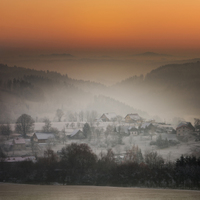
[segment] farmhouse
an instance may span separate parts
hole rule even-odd
[[[16,150],[22,150],[26,148],[26,143],[24,138],[17,138],[13,139],[13,148]]]
[[[68,137],[71,139],[85,139],[86,138],[83,133],[80,129],[77,129],[73,131]]]
[[[116,128],[116,132],[124,135],[129,135],[129,129],[128,131],[129,127],[130,126],[126,126],[122,125],[123,126],[117,126]]]
[[[140,131],[145,134],[150,134],[155,132],[156,128],[152,123],[147,122],[143,123],[140,127]]]
[[[117,132],[125,135],[131,135],[129,134],[134,135],[138,135],[138,129],[134,126],[117,126],[116,129]]]
[[[142,118],[136,113],[134,114],[127,114],[125,118],[125,122],[128,123],[141,123],[142,122]]]
[[[193,133],[195,129],[194,128],[190,122],[182,122],[177,126],[176,131],[177,135],[180,136],[185,136],[192,133],[192,131]]]
[[[48,139],[54,139],[55,138],[54,134],[48,133],[34,133],[33,137],[33,141],[39,143],[46,143]]]
[[[104,113],[100,118],[103,122],[107,122],[111,121],[115,120],[114,121],[117,119],[117,115],[114,113]]]
[[[138,129],[134,126],[130,126],[128,129],[130,135],[138,135],[139,133]]]

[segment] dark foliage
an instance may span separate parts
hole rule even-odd
[[[136,161],[125,161],[121,163],[116,163],[115,160],[114,153],[109,149],[106,154],[101,153],[99,158],[95,155],[87,144],[79,144],[73,143],[62,149],[60,158],[50,149],[46,150],[43,158],[38,159],[37,163],[27,162],[17,163],[13,164],[7,163],[2,160],[0,163],[0,181],[7,181],[27,183],[33,183],[48,184],[52,182],[58,182],[64,184],[89,185],[101,185],[118,186],[151,187],[175,188],[190,189],[200,189],[200,158],[189,156],[185,157],[181,156],[175,163],[164,163],[162,158],[155,152],[152,152],[145,155],[145,161],[140,163]]]
[[[31,116],[26,114],[22,114],[17,120],[15,125],[15,129],[16,131],[17,132],[21,134],[25,137],[26,137],[27,133],[33,132],[34,128],[34,121],[32,117]]]

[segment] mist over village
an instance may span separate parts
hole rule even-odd
[[[200,48],[199,38],[200,30],[198,25],[200,3],[175,0],[164,1],[157,3],[153,0],[148,1],[144,0],[131,2],[111,1],[87,0],[83,1],[40,1],[29,2],[22,0],[10,0],[10,4],[4,0],[0,11],[4,20],[0,24],[0,199],[73,199],[96,199],[100,200],[119,199],[182,199],[186,198],[195,200],[199,198],[200,180],[200,73]]]

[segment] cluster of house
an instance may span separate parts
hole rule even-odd
[[[155,132],[166,132],[168,133],[172,131],[172,127],[173,126],[162,123],[156,123],[155,120],[152,120],[146,121],[136,113],[130,113],[132,114],[127,114],[124,119],[121,120],[122,123],[116,127],[116,131],[122,133],[120,134],[128,135],[132,134],[132,135],[147,134],[151,134]],[[98,121],[107,122],[116,121],[117,119],[117,115],[114,113],[104,113],[100,118]]]
[[[182,122],[177,126],[176,131],[177,136],[187,136],[193,134],[199,134],[199,131],[195,130],[194,126],[189,122]]]
[[[161,123],[157,123],[153,120],[149,121],[146,121],[136,113],[132,114],[127,114],[124,119],[121,119],[121,123],[117,125],[115,131],[123,135],[137,135],[142,134],[147,135],[151,135],[156,132],[159,133],[168,133],[173,132],[177,134],[177,136],[185,136],[189,134],[194,132],[195,130],[191,123],[189,122],[182,122],[177,126],[175,131],[173,128],[170,124]],[[5,142],[4,147],[5,150],[22,150],[31,145],[31,139],[25,139],[21,137],[16,137],[13,139],[11,139]],[[39,144],[45,144],[49,142],[47,141],[52,141],[55,139],[55,135],[52,133],[39,133],[35,132],[32,137],[32,141]],[[117,115],[114,113],[104,113],[100,118],[95,121],[100,122],[98,123],[102,122],[101,126],[105,128],[105,126],[104,122],[112,122],[117,121]],[[70,131],[72,132],[65,133],[65,137],[69,139],[85,139],[85,135],[84,135],[82,130],[80,129],[74,129]]]
[[[187,136],[200,131],[197,131],[190,122],[181,122],[175,129],[169,124],[162,123],[158,123],[153,120],[149,121],[146,121],[136,113],[132,114],[127,114],[124,119],[122,119],[120,124],[117,125],[115,131],[123,135],[137,135],[141,134],[146,135],[153,135],[154,132],[161,133],[176,133],[177,136]],[[55,135],[51,133],[39,133],[36,132],[32,135],[32,139],[25,139],[19,136],[9,140],[4,143],[4,148],[8,150],[12,149],[13,150],[21,150],[26,149],[26,147],[31,145],[31,141],[38,144],[46,144],[53,141],[55,139]],[[22,157],[9,157],[4,160],[4,162],[9,163],[16,163],[24,161],[29,161],[36,162],[35,156],[26,156]],[[96,122],[102,122],[105,128],[104,122],[115,122],[117,119],[117,115],[114,113],[104,113]],[[66,134],[65,136],[69,139],[85,139],[82,129],[73,129],[72,132]]]
[[[151,134],[152,132],[163,133],[176,133],[177,136],[187,136],[193,134],[200,135],[200,130],[195,129],[193,125],[189,122],[180,122],[176,128],[169,124],[155,122],[155,120],[146,121],[136,113],[132,114],[127,114],[123,120],[122,119],[123,125],[117,126],[117,131],[120,132],[118,131],[131,135],[129,134],[137,135],[141,133]],[[106,122],[114,121],[117,119],[117,115],[114,113],[105,113],[100,117],[99,121]],[[130,125],[125,125],[128,123]]]

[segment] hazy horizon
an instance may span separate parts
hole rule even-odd
[[[9,66],[16,66],[39,70],[50,71],[55,71],[64,75],[67,74],[70,78],[82,80],[86,80],[95,82],[103,84],[109,86],[136,75],[137,76],[143,75],[144,76],[148,73],[157,68],[164,65],[169,64],[181,63],[188,62],[192,59],[197,57],[181,55],[164,54],[161,52],[150,52],[152,51],[125,54],[117,55],[113,53],[107,54],[96,54],[98,53],[90,54],[74,54],[63,52],[64,53],[56,52],[48,52],[44,51],[39,53],[32,53],[23,54],[23,52],[16,54],[9,54],[6,56],[0,56],[0,63],[5,64]],[[146,53],[153,53],[156,55],[146,55]]]
[[[52,0],[35,1],[19,0],[3,0],[0,9],[1,14],[0,29],[0,63],[10,66],[16,66],[45,71],[56,71],[62,74],[66,74],[71,78],[81,80],[89,80],[109,86],[116,84],[116,83],[134,76],[145,76],[154,69],[167,64],[178,64],[190,62],[190,59],[200,58],[200,27],[198,26],[200,17],[200,1],[165,0],[161,1],[151,0],[122,1],[118,0],[102,0],[66,1],[60,0],[56,1]],[[134,103],[134,96],[129,99],[126,95],[120,97],[124,102],[128,102],[137,107],[144,108],[140,101],[145,96],[138,97],[138,101]],[[172,105],[172,109],[178,105],[177,99],[177,105],[173,104],[174,95],[171,94],[165,98],[165,104]],[[145,108],[153,110],[147,102]],[[196,99],[191,99],[192,103],[196,103]],[[191,82],[192,78],[187,80]],[[176,94],[180,91],[177,89]]]

